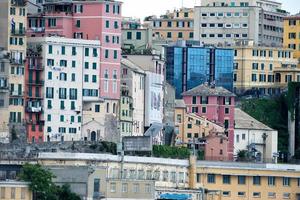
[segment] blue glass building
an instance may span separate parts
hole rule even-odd
[[[176,88],[176,98],[181,98],[181,93],[197,86],[206,82],[210,83],[214,82],[217,86],[221,86],[233,92],[233,72],[234,50],[228,49],[210,47],[190,46],[170,45],[166,47],[166,79],[170,84]]]

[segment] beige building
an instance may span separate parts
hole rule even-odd
[[[237,94],[241,94],[249,90],[259,90],[261,95],[269,94],[270,95],[278,93],[283,89],[287,87],[288,83],[294,81],[300,81],[300,68],[297,67],[298,61],[293,58],[293,52],[291,49],[283,48],[279,48],[265,47],[255,46],[249,42],[249,44],[241,45],[233,47],[235,49],[234,68],[234,89]]]
[[[13,200],[11,199],[18,200],[32,200],[32,193],[29,188],[29,184],[25,182],[13,181],[0,181],[0,199],[3,200]]]
[[[26,39],[25,35],[26,21],[27,10],[26,9],[26,0],[2,0],[0,3],[0,16],[1,20],[0,23],[0,47],[9,52],[10,56],[9,76],[8,80],[10,88],[9,99],[7,98],[3,99],[5,104],[9,104],[7,112],[1,113],[2,122],[2,126],[7,126],[14,127],[22,132],[25,130],[19,125],[23,125],[24,119],[24,106],[23,108],[24,100],[24,61],[26,57]]]
[[[132,184],[140,184],[131,187],[134,192],[133,187],[138,187],[141,193],[144,187],[148,190],[154,181],[155,199],[159,199],[164,193],[191,194],[191,199],[196,200],[201,199],[201,191],[205,192],[205,199],[213,200],[240,199],[276,199],[280,200],[285,199],[298,200],[300,196],[300,165],[258,163],[226,162],[204,161],[196,161],[193,156],[188,160],[184,160],[160,158],[131,156],[120,156],[105,154],[65,153],[39,153],[38,162],[44,166],[51,166],[56,169],[59,167],[64,168],[66,173],[60,173],[57,177],[66,182],[70,181],[72,186],[83,183],[87,178],[88,184],[78,188],[80,190],[87,188],[87,199],[91,199],[95,191],[101,193],[105,197],[127,199],[118,195],[118,191],[122,189],[122,183],[126,183],[129,185],[124,185],[124,191],[128,191]],[[70,173],[69,167],[79,169],[88,166],[86,172],[78,169],[78,174],[74,173]],[[136,196],[130,196],[138,199],[142,198],[137,193]],[[76,177],[80,177],[79,183],[76,182]],[[69,172],[70,178],[64,178]],[[144,197],[148,199],[150,193]]]
[[[210,133],[211,131],[218,132],[224,132],[224,128],[221,126],[208,120],[193,113],[187,113],[186,106],[183,100],[175,100],[175,126],[178,131],[177,132],[176,142],[178,145],[183,144],[191,143],[195,140],[199,140],[198,139],[207,137]],[[197,146],[196,149],[198,149]]]
[[[193,8],[181,8],[181,9],[170,12],[169,11],[165,14],[159,17],[153,16],[147,17],[145,20],[145,26],[148,26],[152,28],[153,35],[153,39],[160,39],[172,41],[183,40],[192,40],[194,37],[194,15]]]

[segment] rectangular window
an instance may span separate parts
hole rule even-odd
[[[290,186],[290,178],[288,177],[283,177],[283,186]]]
[[[114,59],[117,59],[118,57],[118,51],[116,50],[114,50]]]
[[[223,191],[222,194],[224,196],[230,196],[230,191]]]
[[[272,177],[268,177],[268,185],[271,186],[275,186],[275,180],[276,180],[274,176],[270,176]]]
[[[283,193],[283,199],[290,199],[290,195],[291,197],[290,193]]]
[[[136,32],[136,38],[137,40],[141,40],[141,32]]]
[[[207,182],[210,183],[215,183],[215,174],[208,174],[207,177]]]
[[[85,56],[89,56],[89,48],[85,48]]]
[[[94,180],[94,193],[98,193],[100,190],[100,179],[96,178]]]
[[[128,183],[122,183],[122,193],[127,193],[128,191]]]
[[[106,28],[109,28],[110,26],[110,24],[108,20],[106,20],[105,25],[106,23]]]
[[[253,192],[253,197],[256,198],[260,198],[261,194],[260,192]]]
[[[261,183],[261,177],[259,176],[254,176],[253,179],[253,185],[260,185]]]
[[[223,175],[223,184],[230,184],[231,182],[231,176],[229,175]]]
[[[64,55],[65,55],[65,46],[62,46],[61,49],[61,54]]]
[[[53,52],[53,46],[52,45],[48,45],[48,54],[52,54]]]

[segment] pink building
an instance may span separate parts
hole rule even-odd
[[[208,136],[204,138],[206,143],[204,149],[205,155],[204,153],[205,159],[206,160],[225,161],[229,160],[232,159],[228,157],[228,150],[229,144],[228,137],[222,133],[213,133],[213,132],[208,135]]]
[[[228,146],[228,158],[231,159],[233,158],[234,134],[234,115],[235,99],[235,95],[222,87],[214,87],[202,84],[196,87],[183,93],[183,98],[185,103],[187,107],[187,111],[197,114],[197,115],[206,117],[207,119],[224,126],[229,141]]]
[[[121,3],[113,0],[75,0],[71,1],[57,0],[45,0],[43,12],[38,14],[28,14],[28,20],[27,37],[34,37],[56,35],[69,38],[87,39],[94,40],[100,40],[101,44],[100,69],[99,73],[100,79],[100,96],[105,99],[114,100],[118,100],[120,96],[120,70],[121,48]],[[94,52],[85,52],[92,57]]]

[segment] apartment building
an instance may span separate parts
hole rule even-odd
[[[120,122],[120,133],[121,137],[126,136],[132,136],[133,118],[133,111],[134,109],[133,104],[133,100],[131,96],[129,96],[129,89],[126,85],[122,85],[121,88],[120,108],[120,118],[119,116]]]
[[[201,2],[201,6],[195,7],[194,15],[195,20],[194,33],[194,38],[208,44],[212,44],[222,46],[232,46],[236,41],[243,40],[252,40],[256,45],[269,46],[282,46],[283,38],[283,18],[289,14],[281,8],[281,3],[271,0],[239,0],[235,1],[225,0],[205,0]]]
[[[235,49],[234,68],[234,91],[238,94],[243,94],[248,91],[251,93],[251,91],[259,91],[259,94],[264,95],[269,94],[267,95],[279,94],[283,89],[287,88],[289,82],[300,82],[300,68],[297,67],[298,61],[293,58],[293,50],[285,48],[278,48],[257,46],[250,43],[248,44],[232,47]]]
[[[228,149],[227,159],[233,159],[234,137],[234,119],[235,95],[222,87],[211,86],[206,84],[202,84],[194,88],[183,93],[183,99],[186,105],[188,113],[193,113],[199,116],[204,117],[213,122],[216,123],[225,128],[225,133],[229,141],[228,145]]]
[[[146,27],[148,27],[152,29],[153,33],[153,39],[168,40],[168,41],[187,40],[192,40],[194,37],[194,28],[193,30],[194,24],[194,9],[192,8],[181,8],[181,9],[170,12],[169,11],[165,14],[159,17],[153,16],[146,17],[144,22]]]
[[[54,35],[69,38],[73,38],[91,40],[101,40],[101,53],[98,61],[100,65],[98,69],[99,87],[100,88],[99,92],[104,101],[100,106],[112,112],[114,107],[117,109],[120,96],[120,70],[121,48],[121,2],[110,0],[111,1],[93,0],[82,1],[80,0],[67,1],[59,0],[44,0],[43,5],[43,13],[33,14],[28,16],[28,23],[27,36],[31,37],[46,36],[52,36]],[[114,113],[116,117],[117,110]]]
[[[234,155],[237,156],[238,152],[244,150],[248,151],[251,155],[252,159],[256,161],[275,162],[277,161],[278,150],[277,145],[278,147],[278,131],[274,130],[262,123],[252,117],[238,108],[235,108],[234,113],[235,111],[234,140]]]
[[[3,100],[5,105],[8,105],[7,113],[4,112],[3,119],[1,115],[3,126],[9,126],[10,129],[14,128],[19,136],[25,137],[23,123],[24,125],[24,63],[26,55],[26,40],[25,33],[27,9],[26,8],[26,0],[5,0],[0,2],[0,18],[2,19],[0,23],[0,47],[4,48],[9,54],[10,63],[4,67],[9,67],[9,74],[8,78],[9,88],[9,96],[6,95]],[[4,131],[7,132],[7,129]]]
[[[215,83],[217,86],[221,86],[231,91],[232,91],[233,87],[233,63],[234,53],[232,49],[219,48],[211,47],[206,47],[198,43],[200,42],[193,42],[184,41],[171,44],[165,47],[166,71],[166,81],[176,88],[176,97],[177,99],[181,98],[181,94],[186,91],[191,89],[199,85],[207,82],[211,83]]]
[[[296,14],[296,15],[289,16],[284,18],[284,37],[283,41],[284,47],[289,48],[294,50],[294,58],[296,58],[300,63],[300,14]]]
[[[297,165],[277,164],[259,164],[215,162],[199,161],[197,163],[196,186],[205,188],[207,192],[207,199],[220,199],[224,200],[229,199],[279,199],[277,200],[287,199],[298,200],[300,196],[300,189],[299,168]]]
[[[121,61],[121,85],[127,88],[128,90],[128,96],[133,99],[132,100],[132,112],[132,126],[131,131],[133,136],[142,136],[144,133],[144,120],[145,112],[144,108],[145,96],[145,77],[146,75],[144,71],[136,64],[132,62],[124,57]],[[124,129],[126,128],[125,126]]]
[[[37,53],[28,55],[28,69],[26,79],[26,115],[28,138],[28,142],[55,141],[76,141],[83,140],[87,133],[82,133],[82,123],[84,102],[96,101],[101,102],[99,91],[99,76],[100,42],[95,40],[71,39],[59,37],[37,37],[35,38],[29,38],[29,52],[35,52]]]
[[[99,191],[103,194],[108,194],[106,188],[118,191],[122,186],[117,184],[121,176],[124,184],[129,180],[138,183],[138,180],[147,180],[151,185],[150,178],[154,183],[155,197],[158,199],[167,193],[177,195],[187,195],[190,199],[194,200],[202,198],[201,194],[203,191],[205,199],[219,200],[234,199],[286,199],[299,200],[300,191],[300,169],[298,165],[231,162],[201,161],[196,161],[193,156],[188,160],[184,160],[160,158],[155,158],[124,156],[122,160],[121,157],[107,154],[102,154],[40,153],[37,161],[44,166],[54,168],[56,172],[58,178],[70,183],[77,191],[81,191],[87,199],[92,197],[94,191],[94,186],[100,185]],[[73,173],[70,169],[77,165],[77,173]],[[89,167],[92,162],[92,174],[89,174]],[[65,168],[59,174],[57,172],[60,168]],[[78,169],[86,166],[86,171]],[[114,182],[107,186],[107,179],[109,183]],[[82,187],[76,187],[79,183]],[[143,187],[141,182],[139,188]],[[123,169],[122,176],[120,169]],[[78,175],[74,179],[74,174]],[[67,178],[68,176],[73,178]]]
[[[10,59],[8,52],[1,49],[0,52],[0,111],[1,115],[0,122],[0,141],[3,143],[8,143],[10,138],[9,133],[9,125],[7,120],[9,119],[9,109],[8,111],[9,103],[9,78],[10,62],[9,57]]]
[[[32,200],[33,197],[32,192],[29,188],[29,183],[25,182],[11,180],[7,180],[5,181],[0,181],[0,199],[3,200],[17,199],[28,200]]]

